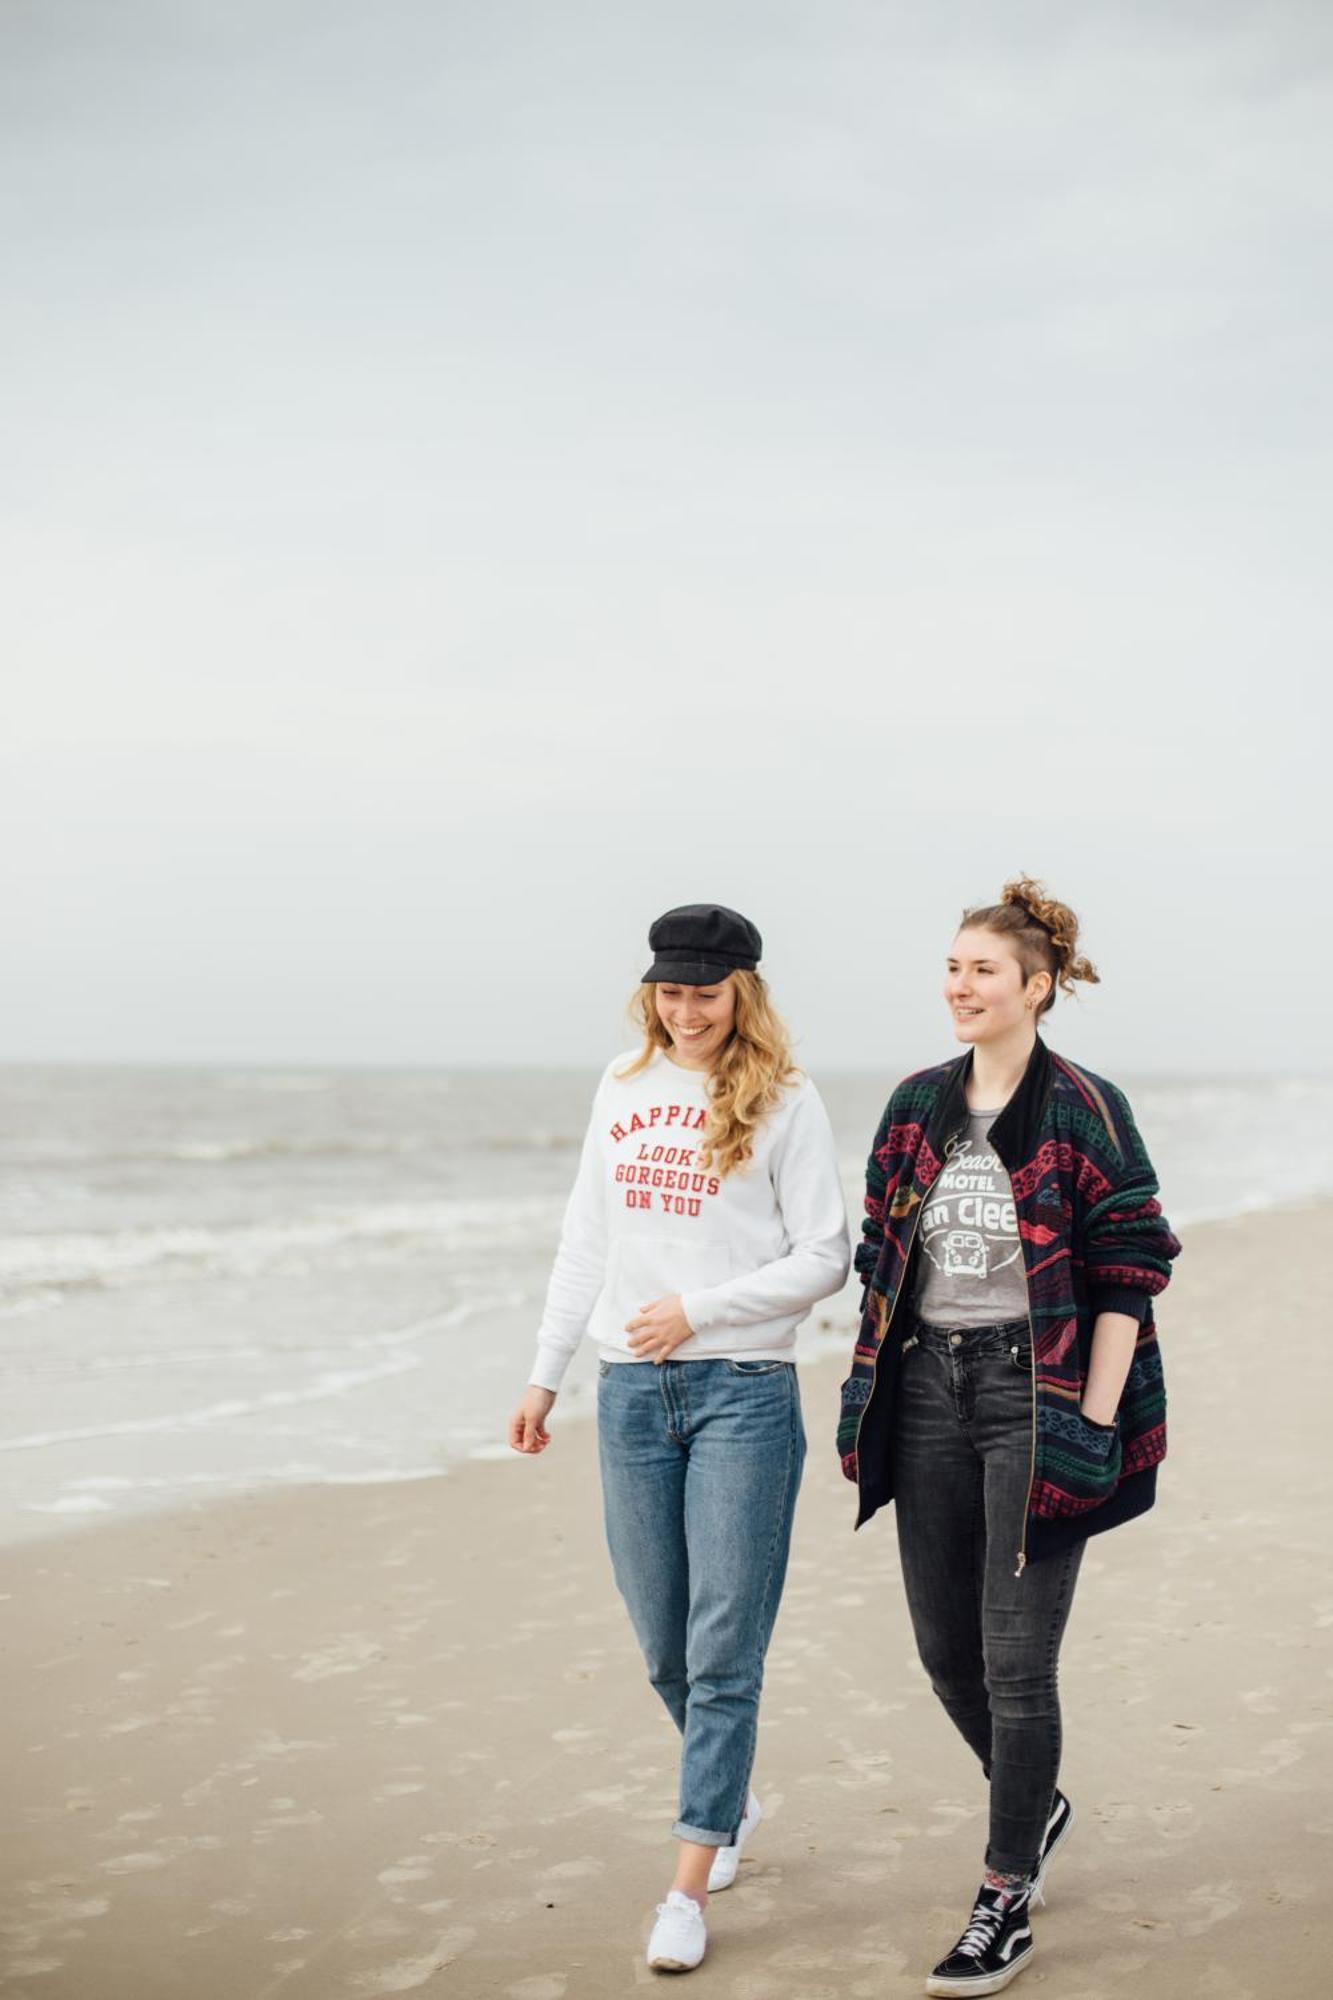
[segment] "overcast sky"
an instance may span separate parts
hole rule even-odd
[[[8,690],[0,748],[5,959],[0,1058],[266,1062],[597,1062],[625,1042],[620,1011],[660,909],[696,898],[736,903],[762,926],[768,972],[811,1064],[919,1065],[953,1046],[936,991],[958,910],[1026,867],[1080,909],[1104,986],[1051,1021],[1050,1040],[1106,1072],[1329,1067],[1330,225],[1333,207],[1333,10],[1310,4],[975,4],[360,0],[9,0],[0,15],[3,638]]]

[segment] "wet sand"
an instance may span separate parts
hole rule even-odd
[[[2,1563],[4,1821],[0,1862],[0,1991],[16,2000],[312,2000],[411,1993],[521,2000],[611,2000],[660,1981],[641,1961],[652,1909],[670,1879],[676,1736],[647,1685],[602,1546],[592,1429],[566,1423],[543,1460],[473,1465],[456,1478],[383,1488],[329,1488],[184,1512],[11,1550]],[[1333,1464],[1326,1442],[1333,1364],[1324,1262],[1333,1254],[1333,1204],[1194,1228],[1161,1313],[1173,1439],[1155,1513],[1091,1544],[1065,1648],[1066,1782],[1082,1816],[1035,1919],[1036,1957],[1013,1991],[1068,2000],[1245,2000],[1324,1988],[1333,1937],[1326,1873],[1333,1812],[1333,1582],[1327,1547]],[[802,1375],[811,1446],[786,1598],[770,1658],[756,1782],[768,1812],[734,1889],[713,1903],[709,1956],[689,1991],[734,2000],[885,2000],[922,1991],[925,1971],[956,1936],[976,1884],[985,1825],[983,1784],[915,1664],[887,1516],[857,1535],[831,1445],[840,1365],[820,1364]]]

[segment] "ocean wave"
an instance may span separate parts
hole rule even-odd
[[[509,1153],[544,1153],[577,1151],[583,1143],[583,1134],[537,1131],[515,1135],[498,1134],[493,1136],[480,1135],[472,1141],[471,1150],[482,1153],[504,1154]]]
[[[554,1239],[564,1203],[555,1197],[378,1204],[361,1209],[328,1211],[275,1224],[147,1228],[100,1232],[12,1236],[0,1241],[0,1287],[65,1287],[126,1283],[148,1274],[161,1274],[175,1267],[215,1274],[252,1274],[302,1254],[358,1245],[402,1247],[407,1241],[438,1248],[442,1254],[473,1242],[496,1251],[528,1242],[534,1233]]]
[[[311,1094],[327,1091],[339,1080],[328,1074],[309,1072],[258,1072],[249,1071],[232,1073],[222,1072],[213,1079],[217,1088],[229,1091],[244,1091],[251,1090],[274,1093]]]
[[[8,1169],[50,1169],[158,1165],[228,1165],[246,1161],[331,1161],[415,1156],[438,1148],[438,1137],[423,1131],[396,1135],[370,1134],[351,1138],[284,1136],[201,1136],[145,1145],[80,1145],[70,1142],[36,1148],[25,1146],[0,1147],[0,1156]]]
[[[271,1369],[290,1365],[344,1367],[349,1357],[403,1347],[520,1305],[536,1305],[536,1299],[518,1287],[478,1294],[403,1324],[350,1335],[344,1340],[321,1346],[293,1343],[181,1345],[126,1351],[52,1353],[47,1347],[31,1354],[7,1355],[4,1374],[12,1383],[82,1381],[98,1376],[114,1379],[170,1368],[175,1373],[197,1368],[235,1369],[241,1365]]]
[[[377,1367],[331,1371],[293,1388],[271,1390],[250,1398],[236,1398],[149,1418],[138,1418],[36,1433],[0,1440],[0,1453],[40,1450],[63,1445],[116,1438],[189,1433],[278,1409],[342,1397],[351,1390],[407,1372],[420,1366],[420,1357],[406,1349],[389,1354]]]
[[[376,1487],[438,1480],[448,1476],[448,1468],[438,1465],[386,1466],[378,1465],[354,1471],[336,1471],[316,1461],[298,1461],[240,1475],[236,1471],[176,1473],[157,1475],[92,1477],[70,1482],[55,1500],[23,1502],[23,1512],[41,1515],[68,1516],[99,1514],[114,1511],[115,1504],[150,1496],[166,1498],[192,1490],[206,1489],[218,1493],[292,1486]],[[161,1580],[145,1579],[167,1588]]]
[[[422,1151],[434,1143],[426,1134],[393,1136],[371,1135],[355,1139],[303,1138],[287,1137],[182,1140],[161,1152],[128,1156],[144,1160],[175,1161],[196,1164],[222,1164],[254,1159],[339,1159],[409,1155]]]

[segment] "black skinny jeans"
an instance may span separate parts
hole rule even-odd
[[[1058,1774],[1062,1741],[1056,1665],[1084,1544],[1026,1567],[1016,1576],[1031,1472],[1033,1409],[1029,1327],[1020,1321],[979,1329],[940,1329],[914,1321],[904,1346],[894,1421],[895,1502],[901,1564],[918,1650],[935,1691],[991,1781],[987,1867],[1009,1874],[1031,1874],[1039,1854]]]

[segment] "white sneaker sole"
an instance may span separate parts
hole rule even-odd
[[[1003,1991],[1031,1962],[1033,1954],[1030,1948],[1010,1966],[997,1973],[967,1978],[941,1978],[931,1975],[926,1982],[926,1994],[933,1996],[968,1996],[983,1996]]]

